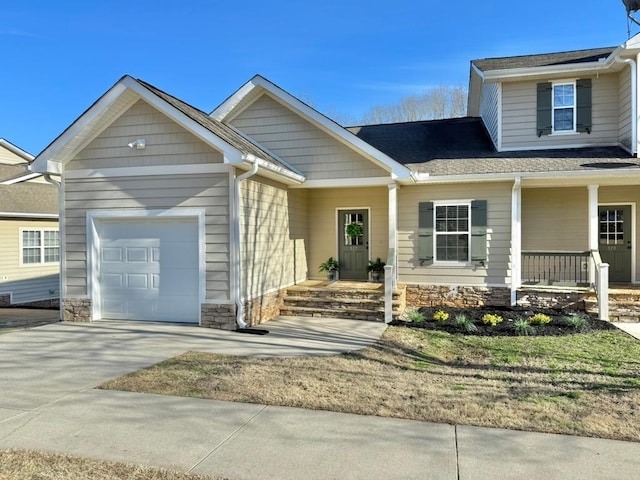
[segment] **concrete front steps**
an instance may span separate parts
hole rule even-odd
[[[311,280],[287,289],[280,315],[288,316],[330,317],[334,318],[376,321],[384,321],[384,284],[368,282],[338,281],[315,281]],[[397,318],[404,310],[406,303],[406,290],[405,286],[399,286],[393,294],[393,319]]]
[[[640,322],[640,289],[634,288],[611,288],[609,291],[609,320],[612,322],[618,322],[622,323],[631,322]],[[597,298],[594,292],[590,292],[585,298],[585,309],[588,314],[597,318],[598,312]]]

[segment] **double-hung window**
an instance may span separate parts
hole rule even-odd
[[[561,83],[553,84],[553,92],[552,97],[553,101],[552,110],[553,108],[552,119],[552,130],[554,133],[559,132],[576,132],[576,103],[575,82],[569,83]]]
[[[41,264],[58,263],[60,259],[60,249],[59,234],[58,230],[48,229],[23,229],[21,232],[21,263],[24,265],[34,265]]]
[[[451,204],[435,205],[435,261],[442,262],[469,262],[470,230],[470,203],[463,204]]]

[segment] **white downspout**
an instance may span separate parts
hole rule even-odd
[[[60,242],[59,249],[59,318],[60,322],[64,320],[63,315],[63,301],[64,297],[63,293],[65,265],[65,246],[64,223],[64,199],[62,186],[60,182],[51,178],[50,174],[43,174],[43,177],[47,183],[56,186],[58,193],[58,220],[59,242]]]
[[[253,161],[252,169],[239,176],[234,179],[234,194],[233,217],[233,240],[234,244],[232,262],[235,280],[234,287],[234,293],[237,310],[236,313],[236,323],[239,329],[247,328],[247,323],[243,320],[244,312],[244,305],[242,300],[241,289],[241,264],[240,219],[240,185],[242,181],[258,173],[258,158],[251,154],[243,155],[244,160]]]
[[[637,65],[640,64],[640,52],[637,55],[637,61],[630,59],[621,59],[620,57],[616,57],[616,61],[630,64],[631,70],[631,126],[632,130],[631,149],[631,154],[637,157],[639,153],[638,144],[638,107],[637,103],[638,95],[638,84]]]

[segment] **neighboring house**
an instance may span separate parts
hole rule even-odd
[[[57,188],[43,180],[42,175],[30,172],[28,168],[33,156],[0,137],[0,306],[21,305],[33,305],[50,306],[58,301],[59,289],[59,252]]]
[[[539,285],[606,285],[606,262],[610,263],[611,282],[636,283],[638,269],[636,225],[639,191],[637,62],[640,40],[635,37],[620,47],[542,55],[471,61],[469,118],[344,128],[259,75],[245,84],[209,115],[140,80],[124,76],[36,158],[32,170],[62,175],[61,215],[64,318],[69,320],[122,319],[192,322],[226,329],[267,320],[278,314],[285,287],[318,277],[318,265],[332,255],[341,261],[340,278],[365,281],[367,261],[380,257],[388,261],[387,279],[405,285],[408,304],[508,305],[540,295]],[[352,236],[353,224],[363,233]]]

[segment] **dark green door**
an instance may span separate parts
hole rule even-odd
[[[631,208],[628,204],[619,206],[599,206],[599,250],[603,261],[609,264],[609,281],[614,282],[629,283],[631,280],[631,264],[632,244],[631,239],[632,227]]]
[[[368,280],[368,274],[367,272],[369,240],[368,235],[368,211],[363,209],[356,210],[338,210],[338,228],[339,258],[340,268],[339,275],[340,279],[357,280]]]

